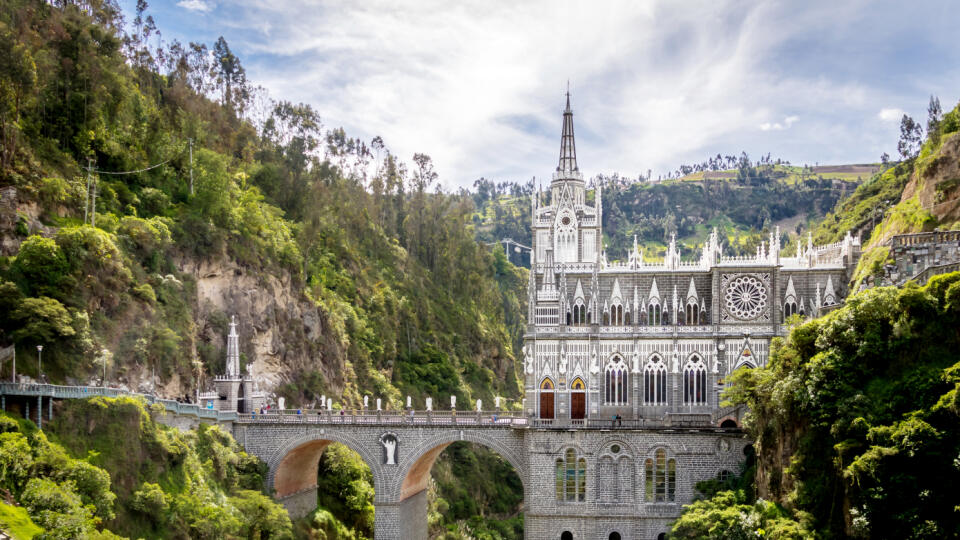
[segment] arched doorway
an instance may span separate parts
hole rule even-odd
[[[549,378],[546,378],[540,383],[539,418],[544,419],[554,419],[555,387],[553,381]]]
[[[619,532],[613,531],[615,532],[611,532],[608,536],[608,540],[621,540],[621,536]]]
[[[580,419],[584,419],[586,415],[586,398],[585,385],[582,379],[578,377],[572,382],[570,395],[571,399],[570,412],[570,417],[575,420]]]
[[[573,536],[572,532],[568,531],[564,531],[561,535],[561,540],[573,540]]]
[[[725,419],[720,425],[721,428],[737,428],[739,427],[734,419]]]

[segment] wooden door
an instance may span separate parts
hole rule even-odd
[[[585,392],[571,392],[571,419],[585,419]]]
[[[540,419],[554,419],[554,392],[541,392],[540,397]]]

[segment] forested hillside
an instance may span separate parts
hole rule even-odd
[[[603,186],[603,216],[604,240],[609,260],[626,260],[636,234],[638,245],[645,250],[645,257],[658,258],[663,256],[672,234],[676,234],[685,256],[694,258],[714,226],[725,240],[725,251],[731,255],[753,254],[761,241],[766,241],[773,227],[780,226],[786,247],[816,224],[842,199],[853,192],[861,181],[860,177],[847,172],[787,173],[784,166],[770,163],[768,158],[755,163],[744,153],[738,161],[739,167],[733,171],[703,172],[658,182],[601,175],[593,179],[594,184]],[[510,238],[530,246],[530,199],[535,184],[496,183],[481,179],[475,182],[473,197],[478,211],[472,216],[480,238],[489,242]],[[526,255],[511,254],[513,263],[526,263]]]
[[[325,394],[344,407],[359,407],[363,395],[383,398],[386,408],[400,408],[406,394],[421,408],[427,395],[442,401],[455,394],[464,407],[502,395],[512,407],[520,391],[515,363],[524,312],[526,274],[493,249],[475,240],[470,221],[474,208],[469,195],[443,193],[428,155],[396,156],[380,138],[363,142],[323,122],[322,113],[306,105],[272,99],[248,81],[241,61],[222,38],[213,44],[162,42],[145,2],[125,17],[114,2],[45,2],[38,0],[0,0],[0,319],[0,346],[17,345],[18,374],[36,380],[40,374],[36,345],[43,345],[43,376],[52,382],[120,385],[169,397],[189,397],[223,369],[227,324],[234,314],[240,323],[241,361],[263,389],[295,406],[311,406]],[[484,487],[468,480],[468,490],[440,484],[458,506]],[[330,516],[322,527],[354,533]],[[443,517],[436,527],[461,527]],[[498,457],[476,450],[485,463]]]
[[[352,406],[368,391],[397,404],[403,394],[471,397],[517,396],[513,342],[518,330],[502,321],[519,321],[522,299],[514,293],[525,276],[475,241],[467,222],[472,210],[470,198],[434,191],[438,178],[427,155],[417,154],[409,164],[392,154],[379,139],[366,143],[323,126],[319,114],[306,105],[274,102],[259,124],[251,121],[259,89],[249,87],[239,60],[222,39],[212,48],[174,42],[161,51],[149,48],[156,30],[145,13],[136,14],[134,35],[123,34],[118,11],[109,3],[51,5],[23,0],[6,2],[0,17],[4,61],[1,186],[11,187],[12,207],[4,210],[2,277],[2,340],[19,345],[24,374],[37,376],[33,345],[45,344],[45,374],[55,382],[96,379],[105,360],[108,380],[137,388],[149,386],[154,369],[158,380],[177,382],[158,391],[171,395],[191,394],[198,381],[193,359],[202,361],[201,377],[221,370],[226,320],[239,313],[244,359],[270,389],[306,405],[325,392]],[[255,291],[243,294],[233,282]]]

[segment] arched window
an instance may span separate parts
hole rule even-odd
[[[700,313],[700,309],[694,298],[689,298],[686,306],[685,317],[685,321],[687,325],[697,325],[701,324]]]
[[[605,371],[605,383],[604,402],[608,405],[622,405],[627,403],[628,387],[627,381],[628,371],[627,366],[622,357],[618,356],[614,356],[607,364]]]
[[[575,303],[573,307],[572,316],[572,321],[574,325],[581,325],[586,324],[586,309],[582,299],[578,298]]]
[[[700,405],[707,404],[706,366],[702,359],[695,355],[689,359],[684,367],[683,378],[684,376],[684,404]]]
[[[656,326],[661,325],[662,322],[661,317],[661,307],[658,299],[654,299],[648,306],[648,316],[649,324]]]
[[[657,449],[653,458],[648,458],[645,462],[645,502],[674,502],[676,497],[676,462],[674,458],[667,459],[665,449]]]
[[[784,313],[784,319],[785,319],[798,312],[797,303],[793,301],[787,301],[784,305],[783,309]]]
[[[556,460],[556,497],[558,501],[575,502],[581,502],[585,501],[586,475],[586,460],[582,457],[578,458],[575,450],[571,448],[566,450],[565,454]]]
[[[623,326],[623,306],[618,303],[611,306],[611,318],[610,323],[614,326]]]
[[[647,363],[644,370],[644,403],[648,405],[665,405],[667,402],[667,369],[665,364],[660,356],[653,356]]]
[[[555,231],[555,258],[556,262],[576,262],[578,258],[577,234],[575,217],[568,211],[564,211],[558,218]]]

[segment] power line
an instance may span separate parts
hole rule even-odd
[[[94,169],[90,172],[101,174],[114,175],[123,175],[136,174],[151,170],[166,164],[173,160],[173,157],[162,162],[141,169],[129,171],[105,171]]]

